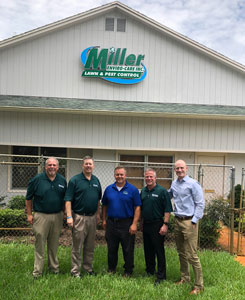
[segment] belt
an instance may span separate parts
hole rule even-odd
[[[175,219],[176,218],[180,220],[190,220],[194,217],[192,216],[179,216],[175,215]]]
[[[121,222],[126,221],[133,220],[133,218],[116,218],[108,217],[107,219],[113,222]]]
[[[143,223],[146,224],[150,224],[154,223],[163,222],[163,219],[157,219],[153,220],[143,220]]]
[[[77,214],[81,216],[94,216],[95,213],[78,213],[74,212]]]

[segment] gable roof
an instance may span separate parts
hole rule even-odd
[[[40,36],[50,32],[70,26],[87,20],[98,15],[108,13],[115,9],[119,10],[125,14],[137,20],[146,24],[156,30],[166,34],[179,41],[195,49],[200,52],[212,57],[212,58],[240,71],[245,72],[245,66],[215,51],[173,30],[148,17],[118,1],[115,1],[87,11],[61,20],[38,28],[13,37],[0,41],[0,49],[11,46],[24,41],[31,38]]]

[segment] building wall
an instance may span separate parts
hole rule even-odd
[[[245,131],[245,121],[211,120],[140,117],[134,117],[91,115],[85,115],[62,113],[36,113],[12,112],[2,111],[0,114],[0,128],[5,129],[0,131],[0,140],[2,145],[28,145],[62,147],[97,149],[112,149],[164,151],[219,152],[231,152],[244,153],[245,145],[244,133]]]
[[[71,26],[62,30],[58,30],[37,38],[32,38],[20,44],[4,49],[0,49],[0,94],[15,95],[26,95],[91,99],[119,100],[157,102],[233,105],[245,105],[245,76],[241,72],[231,68],[216,60],[159,31],[154,30],[147,25],[127,16],[126,32],[105,32],[105,17],[125,17],[121,13],[115,12],[108,15],[100,15],[95,18],[82,23]],[[144,63],[148,72],[146,79],[136,85],[125,86],[110,83],[97,79],[81,78],[82,69],[80,58],[81,51],[88,47],[97,45],[103,48],[116,47],[127,48],[127,54],[145,54]]]

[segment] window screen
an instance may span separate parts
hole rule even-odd
[[[126,30],[126,19],[122,19],[118,18],[117,21],[117,31],[120,32],[125,32]]]

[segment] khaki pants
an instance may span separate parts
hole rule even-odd
[[[80,275],[81,263],[81,253],[83,248],[83,269],[87,272],[92,272],[92,266],[94,251],[94,246],[96,231],[96,214],[92,216],[82,216],[78,214],[73,213],[73,219],[74,221],[72,239],[73,239],[72,248],[72,264],[71,273],[74,277]]]
[[[34,267],[33,276],[39,276],[43,273],[44,259],[45,245],[47,240],[48,267],[52,272],[59,272],[59,265],[57,257],[57,251],[59,243],[59,238],[63,224],[63,212],[52,214],[48,214],[36,212],[34,214],[33,229],[35,236],[35,252]]]
[[[180,220],[175,217],[175,237],[177,249],[179,257],[180,264],[181,278],[182,279],[188,282],[190,281],[190,275],[189,264],[192,265],[193,271],[194,271],[195,279],[194,287],[201,289],[203,288],[203,278],[201,265],[197,254],[198,226],[196,225],[194,229],[191,220]]]

